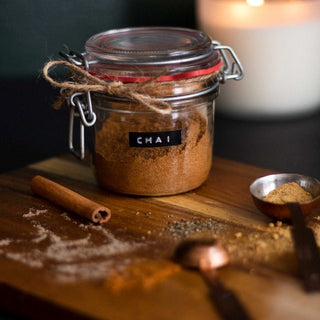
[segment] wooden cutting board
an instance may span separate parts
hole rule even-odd
[[[274,222],[262,215],[254,206],[249,193],[249,185],[256,178],[271,173],[267,170],[215,157],[212,170],[206,183],[198,189],[181,195],[162,197],[129,197],[111,193],[99,188],[89,167],[66,156],[47,160],[0,176],[0,199],[1,203],[0,230],[0,308],[36,319],[55,319],[59,317],[82,319],[90,318],[123,320],[136,319],[220,319],[209,299],[207,287],[197,272],[181,268],[171,260],[174,248],[184,238],[216,237],[230,254],[231,264],[219,272],[222,282],[236,293],[254,319],[320,319],[320,293],[305,294],[299,278],[288,225]],[[97,226],[32,194],[30,190],[30,179],[37,174],[45,176],[91,199],[109,207],[112,211],[112,218],[106,225]],[[308,218],[308,223],[314,230],[319,242],[320,234],[320,223],[318,219],[319,209],[313,216]]]

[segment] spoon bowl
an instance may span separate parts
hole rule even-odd
[[[216,269],[224,266],[229,263],[229,258],[227,253],[225,249],[221,246],[213,239],[201,239],[199,240],[190,240],[182,242],[176,249],[175,254],[175,260],[185,267],[189,268],[204,269]]]
[[[320,203],[320,183],[317,179],[303,175],[287,173],[283,173],[281,174],[274,174],[265,176],[257,179],[250,186],[250,193],[257,208],[263,213],[271,218],[283,220],[290,220],[291,215],[290,210],[286,204],[276,204],[262,200],[269,192],[286,183],[295,182],[312,195],[312,200],[299,203],[302,211],[303,215],[309,215]]]

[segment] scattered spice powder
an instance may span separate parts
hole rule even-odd
[[[210,218],[201,219],[169,221],[165,228],[165,232],[170,234],[173,238],[179,241],[189,238],[197,239],[198,238],[202,239],[207,237],[216,239],[221,245],[225,247],[233,264],[242,266],[250,269],[265,265],[276,270],[287,273],[297,274],[297,267],[293,244],[290,231],[290,226],[286,224],[272,223],[264,227],[262,226],[251,229],[237,225],[226,224]],[[320,242],[320,232],[316,241]]]
[[[308,192],[302,187],[295,182],[290,182],[282,185],[273,190],[266,195],[263,199],[263,200],[276,204],[283,204],[291,202],[304,202],[312,200],[312,195]]]
[[[10,244],[11,240],[9,239],[1,239],[0,242],[0,248],[2,246],[6,246]]]
[[[134,263],[130,265],[120,271],[115,272],[110,275],[105,282],[105,286],[109,289],[114,292],[119,292],[125,290],[140,288],[143,289],[150,289],[156,285],[160,283],[170,276],[180,271],[181,270],[180,266],[172,262],[164,260],[158,261],[145,261]]]
[[[242,232],[237,232],[235,235],[236,238],[241,238],[242,236]]]
[[[11,260],[21,263],[33,269],[43,269],[50,273],[50,277],[54,277],[55,280],[62,282],[69,282],[89,280],[101,280],[106,278],[111,271],[120,270],[132,262],[129,255],[145,248],[146,242],[140,242],[118,239],[107,229],[100,225],[98,226],[91,223],[85,224],[77,222],[75,219],[70,219],[67,213],[63,213],[61,217],[63,224],[69,223],[78,227],[78,238],[71,238],[65,235],[60,235],[45,223],[41,222],[41,216],[49,211],[31,208],[28,213],[22,215],[26,222],[32,226],[34,232],[15,238],[8,238],[0,239],[0,254]]]
[[[28,213],[23,214],[23,217],[26,218],[34,218],[34,217],[47,212],[47,209],[40,209],[30,208],[28,212]]]
[[[57,281],[64,282],[103,280],[106,287],[115,292],[131,289],[150,289],[180,270],[179,266],[170,261],[160,260],[153,261],[137,258],[138,250],[146,250],[147,242],[124,241],[116,238],[108,229],[88,223],[84,224],[70,218],[66,212],[61,215],[64,224],[75,224],[78,228],[79,237],[75,239],[62,236],[48,226],[41,222],[41,215],[48,215],[46,210],[29,209],[35,216],[21,215],[35,229],[32,238],[22,236],[15,239],[4,238],[0,240],[1,249],[0,254],[34,269],[46,269]],[[265,265],[269,268],[290,274],[297,274],[298,267],[296,261],[290,230],[290,226],[280,221],[252,229],[236,225],[225,224],[212,218],[199,217],[189,220],[183,219],[175,221],[167,221],[167,224],[161,232],[166,237],[171,236],[173,244],[188,238],[201,238],[205,237],[216,238],[226,249],[233,264],[244,266],[250,270],[257,270]],[[315,231],[316,239],[320,245],[320,230],[318,216],[307,221],[308,225]],[[98,235],[99,241],[93,241]],[[146,215],[151,214],[147,210]]]
[[[190,220],[182,219],[178,221],[169,221],[166,226],[165,231],[171,234],[174,239],[183,239],[193,234],[209,231],[216,231],[219,229],[225,229],[223,225],[218,223],[214,219],[210,218],[204,219],[197,219],[195,218]]]

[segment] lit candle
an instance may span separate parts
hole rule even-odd
[[[197,14],[199,27],[213,39],[230,46],[234,49],[243,65],[245,70],[245,77],[241,82],[228,81],[225,85],[217,102],[217,110],[224,113],[248,118],[253,117],[259,117],[263,118],[303,114],[320,109],[320,1],[313,0],[289,1],[237,0],[197,0]]]

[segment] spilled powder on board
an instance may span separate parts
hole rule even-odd
[[[63,237],[59,235],[49,227],[41,223],[37,218],[48,211],[31,208],[28,213],[21,216],[32,225],[34,231],[32,239],[21,237],[13,239],[0,239],[0,254],[11,260],[16,261],[34,269],[41,269],[46,268],[56,280],[64,282],[70,282],[82,280],[92,280],[105,279],[112,270],[124,268],[130,262],[130,258],[125,258],[121,255],[129,254],[143,248],[144,244],[133,241],[124,241],[117,238],[108,230],[101,226],[97,226],[91,223],[87,224],[79,223],[72,219],[64,212],[62,218],[70,223],[76,224],[79,229],[83,231],[84,236],[76,239],[71,239]],[[92,240],[98,234],[100,242]]]
[[[201,238],[205,237],[214,238],[225,247],[230,256],[231,262],[240,265],[247,266],[260,264],[261,265],[266,264],[282,271],[295,271],[296,267],[293,244],[290,232],[290,226],[281,223],[277,223],[263,227],[257,228],[250,230],[238,225],[229,225],[210,218],[187,220],[183,219],[169,222],[163,231],[171,235],[177,242],[187,238]]]

